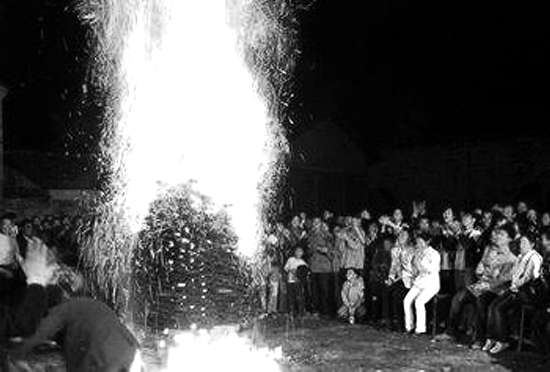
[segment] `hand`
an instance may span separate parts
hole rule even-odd
[[[384,215],[379,218],[379,223],[382,223],[380,224],[385,225],[389,223],[390,222],[390,218],[389,217]]]
[[[419,211],[419,207],[416,201],[413,201],[412,204],[412,208],[413,210],[412,215],[413,217],[417,217],[420,213]]]
[[[20,266],[27,278],[27,284],[39,284],[45,286],[50,283],[57,268],[57,264],[53,263],[49,258],[49,251],[47,246],[42,241],[37,238],[33,238],[33,240],[28,244],[26,257],[24,260],[18,253],[16,257]]]

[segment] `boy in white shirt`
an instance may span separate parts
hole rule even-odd
[[[307,268],[307,264],[302,258],[304,253],[303,248],[297,247],[294,252],[294,256],[290,257],[285,264],[284,269],[288,274],[287,281],[287,289],[290,314],[296,315],[294,314],[302,315],[305,310],[305,300],[303,288],[304,283],[301,283],[298,274],[298,270],[301,266]]]

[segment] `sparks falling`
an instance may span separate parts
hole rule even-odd
[[[151,201],[160,193],[159,184],[170,185],[194,180],[198,190],[210,197],[219,206],[226,206],[239,239],[240,252],[249,256],[256,248],[260,202],[259,184],[264,178],[274,155],[266,105],[258,95],[254,79],[245,64],[239,47],[238,29],[229,25],[226,7],[223,1],[192,1],[170,0],[162,3],[162,8],[156,10],[157,19],[151,18],[151,10],[146,2],[137,7],[133,25],[129,30],[121,57],[120,70],[124,86],[116,132],[125,147],[117,143],[114,167],[125,170],[120,196],[129,226],[134,231],[138,231]],[[238,12],[246,6],[245,2],[233,2],[234,11]]]
[[[281,174],[281,156],[289,150],[280,125],[281,113],[280,103],[293,61],[286,57],[289,50],[283,36],[281,20],[295,21],[286,0],[85,0],[80,5],[80,17],[96,31],[98,44],[93,79],[110,96],[101,147],[103,163],[110,176],[108,190],[96,208],[99,216],[83,249],[83,255],[101,291],[111,291],[104,296],[126,309],[131,291],[131,257],[136,245],[135,237],[142,227],[151,203],[173,185],[192,182],[195,189],[213,201],[217,208],[225,208],[238,239],[238,252],[251,258],[259,246],[262,210],[270,201],[272,186]],[[207,358],[212,345],[208,342],[200,354]],[[257,354],[252,350],[240,354],[251,360]],[[171,355],[189,351],[176,346]],[[181,362],[177,362],[168,370],[177,370]],[[273,357],[262,358],[270,364]]]

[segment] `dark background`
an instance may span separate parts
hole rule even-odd
[[[436,144],[447,146],[470,140],[482,140],[494,145],[522,136],[534,136],[543,140],[550,136],[547,127],[549,116],[549,31],[542,6],[516,2],[368,1],[317,0],[309,10],[300,12],[302,57],[296,69],[296,98],[291,104],[290,116],[297,125],[291,128],[291,134],[305,131],[319,121],[331,121],[340,127],[365,154],[369,165],[381,161],[386,149],[413,148]],[[70,162],[87,160],[97,144],[100,109],[95,102],[86,83],[87,62],[86,29],[78,23],[70,0],[1,0],[0,5],[0,79],[11,88],[5,103],[5,143],[8,151],[33,150],[63,154]]]

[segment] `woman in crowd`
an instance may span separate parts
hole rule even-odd
[[[403,303],[405,319],[405,328],[408,333],[413,331],[417,334],[421,334],[426,333],[426,311],[425,306],[428,301],[439,292],[440,287],[439,276],[440,264],[441,262],[439,253],[429,245],[430,239],[428,235],[418,235],[416,238],[416,250],[412,262],[413,273],[412,286],[405,297]],[[414,317],[416,312],[416,323]],[[414,312],[412,307],[414,302]]]
[[[412,286],[413,274],[412,262],[415,252],[415,248],[411,243],[408,230],[404,229],[399,233],[395,246],[391,249],[391,265],[388,277],[385,284],[389,286],[387,298],[383,299],[383,316],[393,328],[397,329],[401,328],[404,320],[403,313],[403,301],[406,295]]]
[[[497,298],[489,305],[487,323],[487,339],[482,349],[491,353],[498,353],[509,347],[507,340],[509,333],[509,326],[507,316],[509,311],[518,307],[527,300],[529,293],[529,284],[534,280],[539,278],[542,261],[541,255],[534,249],[535,245],[535,240],[531,237],[527,235],[521,238],[520,243],[520,254],[512,271],[512,279],[509,288]]]
[[[338,311],[338,314],[340,318],[348,320],[350,324],[354,324],[356,320],[360,320],[365,315],[364,300],[364,283],[363,278],[358,275],[353,269],[348,269],[346,273],[347,280],[344,284],[341,292],[342,300],[342,305]]]

